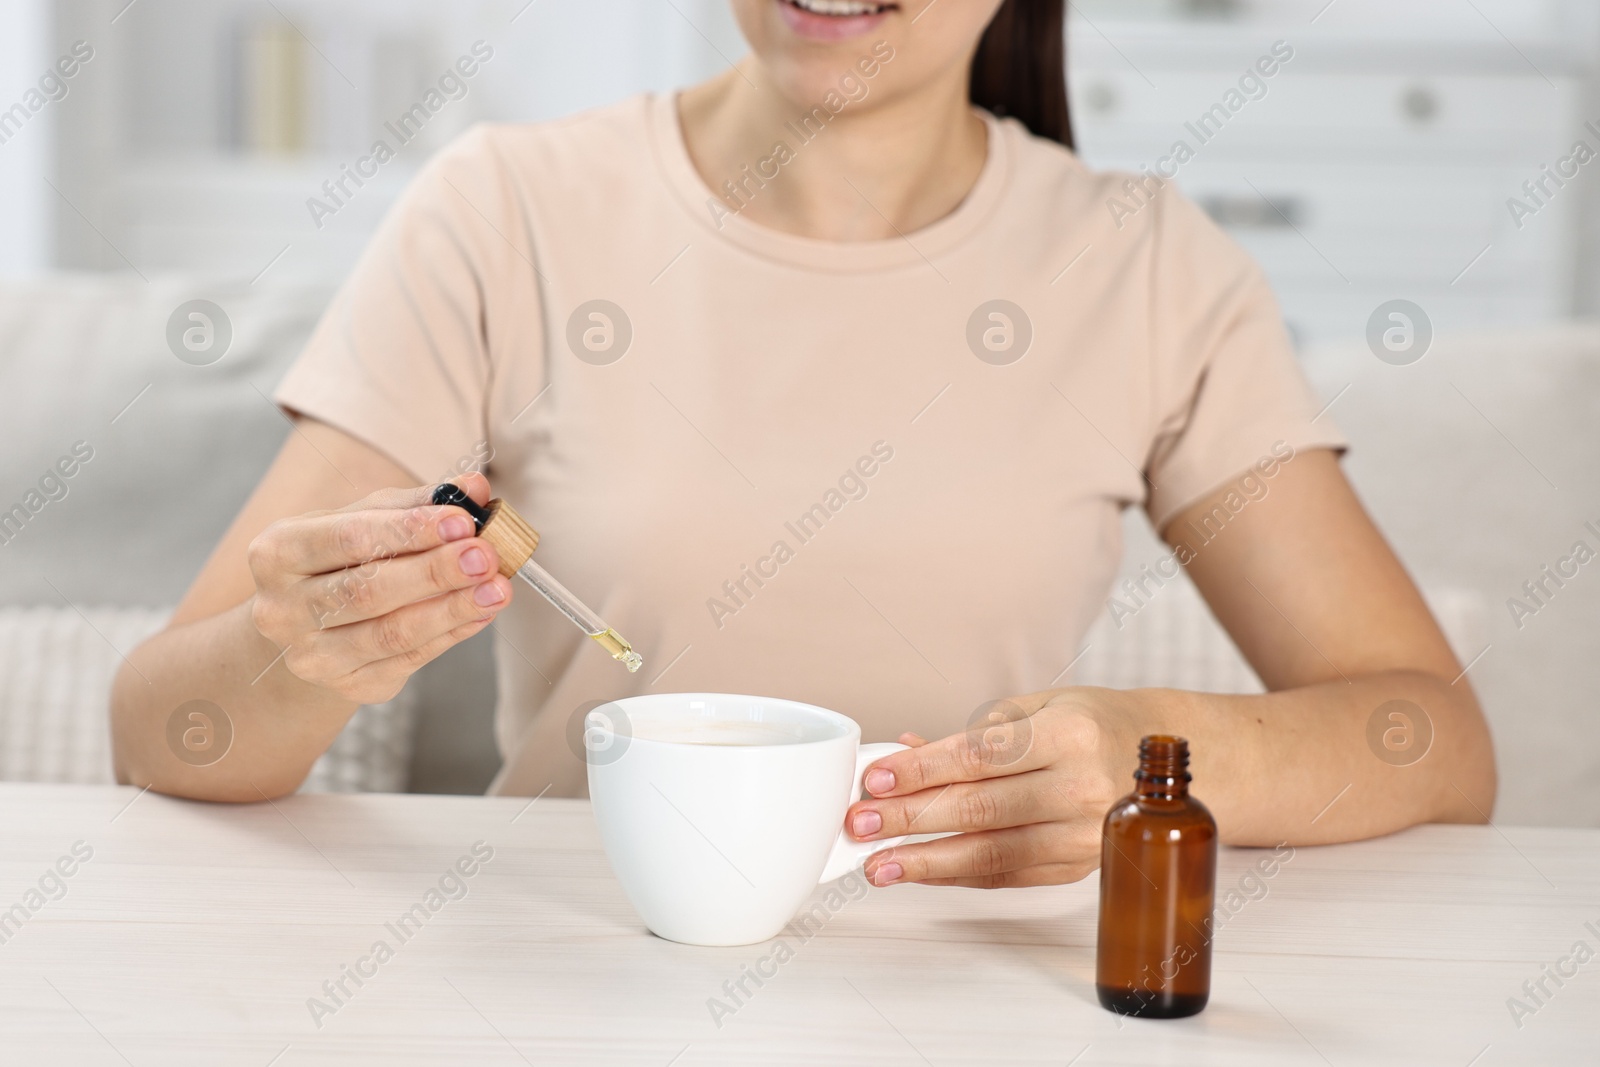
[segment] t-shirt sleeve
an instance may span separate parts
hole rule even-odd
[[[396,203],[318,325],[307,346],[277,388],[274,398],[281,406],[337,427],[389,455],[421,482],[436,480],[464,469],[461,462],[481,455],[487,438],[487,408],[492,369],[486,326],[497,257],[491,227],[479,216],[500,210],[496,163],[486,128],[478,127],[443,150],[425,166]]]
[[[1347,448],[1347,442],[1312,391],[1297,363],[1275,299],[1257,264],[1192,203],[1170,189],[1157,199],[1156,237],[1151,270],[1151,344],[1155,429],[1145,468],[1149,486],[1146,508],[1154,527],[1160,531],[1183,509],[1244,474],[1248,468],[1283,457],[1284,449]]]

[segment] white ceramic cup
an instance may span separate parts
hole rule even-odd
[[[861,745],[859,724],[844,715],[803,703],[763,697],[701,693],[649,695],[619,699],[587,713],[584,736],[590,794],[604,849],[627,896],[649,929],[667,940],[706,946],[754,944],[776,936],[818,884],[839,878],[860,866],[868,856],[905,838],[858,842],[844,833],[843,820],[849,805],[860,798],[866,766],[906,746],[890,743]]]

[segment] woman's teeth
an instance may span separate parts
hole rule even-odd
[[[863,2],[859,0],[786,0],[789,4],[814,14],[838,17],[851,17],[878,14],[893,5]]]

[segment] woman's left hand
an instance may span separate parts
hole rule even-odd
[[[1141,695],[1106,689],[1070,688],[998,702],[986,722],[932,743],[910,734],[901,739],[914,747],[881,759],[868,770],[865,783],[870,798],[854,804],[846,814],[846,826],[859,841],[955,831],[957,836],[899,846],[871,855],[864,872],[878,887],[906,882],[988,888],[1059,884],[1081,879],[1100,865],[1102,821],[1111,804],[1131,789],[1140,729],[1135,707]]]

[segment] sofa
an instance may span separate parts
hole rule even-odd
[[[280,445],[288,425],[268,397],[333,293],[326,283],[62,273],[0,284],[0,394],[6,401],[0,452],[0,517],[20,503],[28,518],[0,529],[0,779],[109,780],[104,695],[123,653],[161,623]],[[1584,569],[1529,615],[1513,618],[1506,604],[1564,555],[1600,515],[1600,327],[1579,323],[1514,334],[1436,338],[1424,359],[1404,367],[1383,363],[1360,342],[1303,352],[1306,369],[1354,443],[1345,468],[1429,599],[1486,706],[1495,733],[1502,777],[1497,822],[1600,826],[1600,786],[1600,752],[1593,697],[1600,687],[1600,564]],[[490,641],[483,633],[422,670],[393,707],[362,709],[306,788],[480,793],[498,769],[491,728],[494,688]],[[1121,626],[1105,611],[1057,684],[1166,685],[1217,691],[1257,691],[1261,686],[1186,579],[1177,581]],[[232,332],[226,353],[214,362],[177,359],[167,337],[175,310],[198,298],[222,307]],[[1155,561],[1163,549],[1136,508],[1125,516],[1126,574]]]

